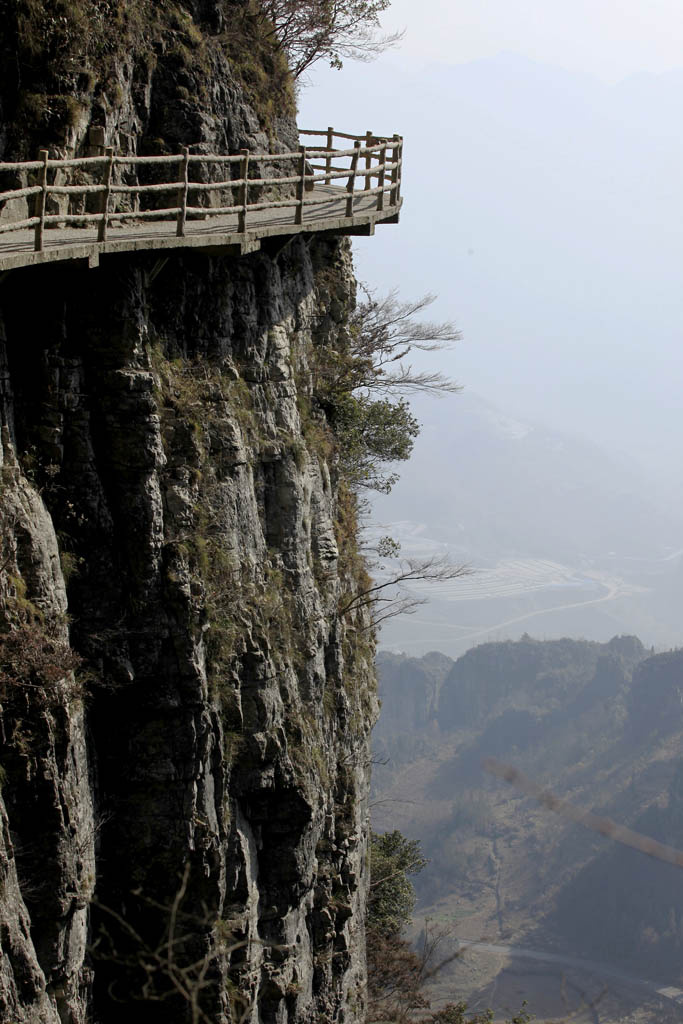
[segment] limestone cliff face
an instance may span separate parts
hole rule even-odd
[[[356,585],[348,570],[350,537],[326,446],[325,424],[310,411],[308,358],[315,345],[334,344],[353,290],[345,244],[297,240],[285,254],[234,259],[191,255],[174,259],[150,282],[154,257],[104,261],[99,271],[20,272],[2,295],[5,361],[3,404],[5,431],[2,499],[5,627],[36,648],[35,663],[15,658],[8,638],[2,650],[3,790],[11,833],[5,852],[7,941],[4,998],[18,1020],[39,1019],[44,987],[65,1021],[87,1019],[83,994],[94,966],[99,1020],[120,1020],[121,1006],[108,999],[105,980],[122,1000],[141,983],[128,961],[142,952],[113,910],[151,944],[162,943],[170,909],[184,882],[183,924],[199,961],[211,947],[244,943],[231,956],[264,1021],[336,1020],[343,1005],[350,1021],[361,1001],[367,737],[374,712],[370,643],[358,645],[368,624],[339,621],[340,594]],[[220,1001],[235,970],[227,953],[204,996]],[[84,961],[88,908],[93,892],[101,906],[92,935],[99,947]],[[68,675],[68,638],[84,663]],[[215,936],[215,921],[223,922],[224,944]],[[162,968],[153,984],[169,984]]]
[[[365,899],[368,736],[375,713],[371,631],[361,613],[337,614],[361,582],[352,503],[335,468],[334,438],[314,399],[314,367],[318,348],[342,346],[356,286],[344,240],[298,237],[282,250],[241,257],[187,254],[159,263],[153,254],[105,258],[96,271],[37,267],[13,272],[0,285],[2,460],[0,580],[0,704],[2,795],[0,830],[0,1019],[18,1022],[119,1022],[131,1006],[148,1021],[348,1022],[361,1021],[364,996],[363,916]],[[213,98],[211,127],[242,124],[241,145],[261,124],[242,87],[216,56],[206,87]],[[140,63],[131,57],[129,78],[119,87],[118,108],[138,110],[136,146],[143,147],[162,110],[170,118],[168,82],[179,84],[159,51],[154,71],[166,90],[135,99]],[[177,5],[212,42],[218,13],[238,4]],[[178,141],[216,143],[212,135],[188,114]],[[6,156],[21,150],[8,107],[18,99],[5,89]],[[87,117],[65,142],[75,150],[87,140]],[[98,84],[88,79],[93,116],[97,121]]]

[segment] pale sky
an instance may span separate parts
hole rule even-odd
[[[419,0],[394,0],[383,19],[384,29],[408,28],[399,57],[420,58],[456,64],[494,55],[504,49],[533,59],[558,65],[571,70],[588,72],[612,82],[631,73],[641,71],[661,72],[683,65],[683,3],[679,0],[500,0]]]
[[[452,360],[444,357],[444,369],[489,401],[634,455],[683,480],[679,454],[683,423],[683,303],[683,139],[679,127],[683,90],[683,70],[683,0],[496,0],[461,0],[447,5],[439,0],[395,0],[384,18],[384,29],[408,28],[402,46],[368,65],[348,62],[340,73],[318,65],[300,96],[300,125],[313,128],[328,125],[405,137],[404,208],[398,228],[379,228],[376,238],[353,242],[359,277],[382,292],[396,286],[408,299],[431,291],[439,296],[434,314],[457,322],[465,338]],[[441,161],[432,158],[433,139],[440,139]]]
[[[431,356],[440,369],[503,413],[588,441],[640,473],[639,494],[657,495],[678,524],[683,503],[683,160],[683,0],[452,0],[395,0],[383,23],[385,31],[408,28],[403,45],[370,64],[348,62],[340,73],[318,65],[300,96],[300,126],[319,129],[330,124],[347,132],[405,136],[403,206],[399,225],[378,227],[375,237],[352,240],[357,277],[382,294],[395,287],[405,300],[435,292],[434,319],[454,320],[464,335],[454,351]],[[470,424],[467,403],[451,396],[418,413],[427,426],[401,484],[375,508],[378,519],[389,524],[423,515],[429,526],[439,509],[456,518],[465,511],[467,495],[490,480],[492,523],[506,524],[505,500],[497,498],[498,475],[487,465],[468,463],[460,448]],[[645,621],[617,611],[590,634],[605,640],[615,632],[639,632],[660,642]],[[436,465],[448,496],[416,512],[407,497],[425,494],[418,473]],[[648,622],[660,621],[662,607],[681,609],[683,586],[647,609]],[[588,635],[588,625],[562,621],[558,629]],[[574,485],[569,463],[560,455],[569,493]],[[614,515],[597,524],[611,539]],[[633,546],[653,537],[641,524]],[[465,524],[462,537],[471,542],[477,529]],[[520,501],[525,500],[524,473],[520,471]]]

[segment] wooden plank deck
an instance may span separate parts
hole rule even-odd
[[[302,224],[295,224],[292,208],[257,211],[250,213],[246,233],[238,232],[238,213],[202,219],[187,219],[185,236],[176,237],[176,219],[110,225],[107,240],[99,243],[97,223],[85,227],[61,226],[45,229],[43,251],[34,251],[34,230],[30,228],[0,235],[0,272],[20,267],[74,260],[87,261],[90,266],[97,266],[101,255],[149,250],[202,249],[216,250],[233,248],[235,252],[246,253],[259,249],[261,240],[272,237],[324,231],[351,234],[372,234],[377,223],[396,223],[401,203],[378,211],[376,196],[364,197],[362,192],[356,193],[353,202],[353,216],[346,217],[348,193],[342,186],[318,185],[306,195]],[[312,201],[324,198],[328,201],[313,205]]]

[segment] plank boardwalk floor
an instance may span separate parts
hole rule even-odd
[[[327,231],[351,234],[372,234],[376,223],[397,221],[401,203],[391,206],[386,196],[386,208],[377,211],[377,195],[366,197],[361,193],[354,196],[352,217],[346,217],[347,193],[345,189],[329,185],[320,185],[307,194],[302,224],[294,224],[294,207],[250,212],[245,233],[239,233],[237,213],[197,219],[188,217],[184,236],[176,237],[176,219],[110,224],[106,242],[97,242],[97,224],[90,224],[86,227],[62,226],[45,230],[43,251],[34,252],[34,232],[32,228],[0,234],[0,273],[18,267],[74,260],[87,260],[90,266],[97,266],[100,256],[113,253],[181,249],[197,249],[216,250],[234,248],[235,252],[247,253],[258,249],[263,238]]]

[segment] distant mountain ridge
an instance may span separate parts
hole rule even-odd
[[[542,641],[525,634],[519,641],[489,642],[472,648],[456,660],[435,651],[418,658],[379,650],[376,661],[382,711],[374,733],[375,739],[435,726],[443,733],[481,726],[507,710],[527,708],[547,713],[569,699],[576,699],[581,690],[595,683],[597,668],[608,663],[620,667],[622,684],[638,664],[648,658],[648,652],[636,636],[615,636],[605,644],[568,638]],[[675,655],[665,655],[651,663],[664,663]]]
[[[466,392],[454,400],[446,420],[443,403],[418,405],[422,428],[413,459],[401,468],[401,477],[389,499],[376,504],[381,516],[388,507],[393,520],[426,521],[428,534],[490,561],[500,557],[529,555],[563,562],[615,552],[619,556],[657,557],[668,553],[681,541],[680,515],[660,506],[646,473],[637,463],[611,453],[586,440],[512,415],[472,392]]]
[[[434,652],[421,659],[380,652],[378,664],[382,710],[375,738],[375,828],[398,827],[411,838],[420,838],[430,864],[417,881],[423,913],[442,922],[455,921],[456,934],[494,936],[511,944],[558,951],[636,969],[640,975],[671,984],[683,984],[683,892],[677,870],[564,820],[482,770],[482,760],[491,756],[514,766],[563,798],[683,850],[683,649],[654,655],[634,636],[618,636],[604,644],[572,639],[543,641],[524,636],[520,641],[482,644],[454,661]]]

